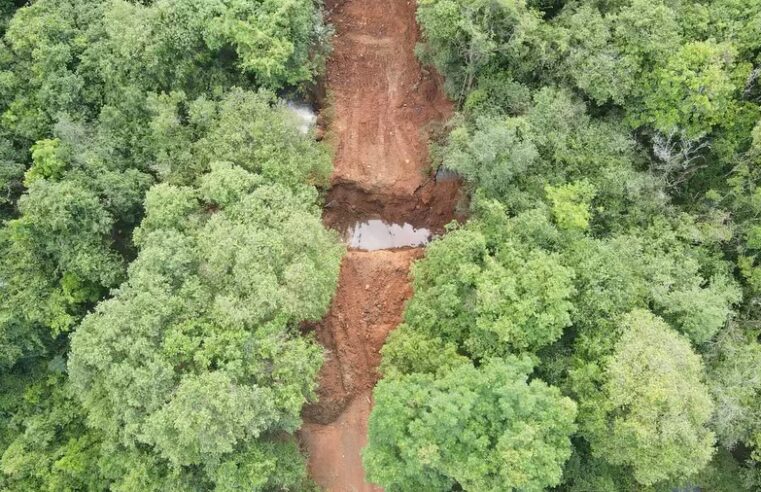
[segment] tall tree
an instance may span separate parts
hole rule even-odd
[[[561,396],[559,390],[537,380],[527,382],[527,375],[532,369],[531,359],[510,357],[503,360],[491,360],[477,368],[466,362],[438,378],[427,374],[413,374],[381,381],[375,391],[376,406],[369,423],[370,445],[363,455],[369,479],[390,491],[412,491],[417,490],[446,491],[458,486],[466,490],[496,491],[515,490],[539,491],[559,483],[563,464],[570,455],[570,434],[574,431],[575,404],[569,399]]]

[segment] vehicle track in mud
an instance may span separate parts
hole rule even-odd
[[[334,170],[323,216],[326,226],[339,230],[360,219],[381,218],[390,222],[406,222],[438,233],[453,218],[459,197],[458,181],[436,182],[429,168],[428,139],[452,114],[452,105],[445,96],[438,75],[420,66],[413,51],[419,37],[415,16],[415,0],[326,0],[329,20],[336,30],[325,79],[330,115],[325,129],[328,141],[334,146]],[[312,326],[320,343],[326,348],[326,359],[319,376],[318,401],[303,409],[304,424],[299,434],[303,448],[308,454],[310,475],[322,488],[330,492],[381,491],[379,487],[366,483],[360,453],[367,440],[367,419],[371,410],[371,390],[379,378],[380,350],[389,332],[401,322],[405,301],[410,297],[409,270],[411,263],[424,255],[423,247],[372,251],[349,250],[342,263],[337,291],[326,318]]]

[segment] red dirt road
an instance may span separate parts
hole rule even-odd
[[[334,50],[328,62],[326,82],[330,112],[327,134],[335,147],[334,169],[324,215],[325,225],[336,228],[359,217],[377,216],[395,222],[405,221],[437,231],[452,218],[459,195],[457,182],[436,183],[429,172],[428,143],[431,130],[451,115],[452,106],[443,94],[439,77],[421,68],[413,52],[418,38],[414,0],[326,0],[330,23],[335,27]],[[423,256],[423,248],[395,250],[349,251],[342,263],[338,289],[327,317],[314,327],[318,339],[326,349],[326,359],[319,376],[318,401],[303,410],[304,424],[299,434],[303,448],[309,455],[310,476],[327,492],[376,492],[382,489],[366,482],[360,454],[367,441],[367,421],[371,407],[371,390],[379,378],[380,351],[389,332],[401,322],[405,302],[411,295],[408,275],[411,262]]]
[[[439,78],[424,70],[415,57],[414,48],[418,40],[418,31],[415,16],[416,0],[328,0],[329,20],[336,29],[332,53],[327,66],[327,93],[333,108],[329,131],[336,143],[333,183],[354,183],[370,193],[412,196],[427,179],[424,171],[428,163],[426,129],[433,123],[442,121],[451,113],[452,107],[440,89]]]
[[[371,391],[379,376],[377,369],[380,363],[380,350],[389,332],[400,323],[404,304],[411,294],[408,275],[411,262],[423,255],[422,247],[403,250],[351,251],[344,257],[339,278],[339,286],[328,314],[316,327],[317,338],[326,349],[326,359],[321,371],[318,392],[319,401],[305,408],[303,414],[305,422],[300,432],[301,441],[310,458],[309,467],[312,478],[325,490],[331,492],[374,492],[383,490],[366,482],[361,461],[361,451],[367,441],[367,421],[371,408]]]
[[[360,450],[367,444],[367,425],[372,403],[370,389],[364,393],[357,395],[338,419],[329,425],[307,424],[302,431],[302,441],[311,452],[309,465],[311,477],[327,491],[363,492],[382,492],[382,488],[365,482]]]
[[[422,248],[400,250],[360,251],[349,251],[342,262],[338,288],[328,315],[316,327],[317,339],[327,349],[318,389],[318,402],[304,408],[303,416],[309,423],[328,424],[336,420],[355,397],[372,389],[379,378],[377,370],[381,359],[379,352],[389,332],[401,322],[404,304],[411,294],[408,278],[409,267],[412,261],[422,256]]]

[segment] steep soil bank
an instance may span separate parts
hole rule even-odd
[[[392,222],[406,222],[438,232],[453,218],[458,196],[458,182],[436,182],[429,170],[427,145],[430,133],[450,115],[452,108],[443,93],[438,76],[421,68],[413,52],[419,35],[415,19],[415,0],[326,0],[330,21],[335,27],[334,50],[328,62],[326,80],[330,116],[320,118],[328,121],[327,140],[335,146],[334,170],[323,216],[326,225],[340,230],[359,219],[379,218]],[[327,317],[312,328],[326,349],[326,360],[319,377],[318,401],[303,410],[304,424],[300,432],[301,443],[309,456],[310,476],[328,492],[380,491],[365,481],[360,452],[367,439],[367,420],[371,407],[371,390],[379,378],[380,350],[387,336],[401,321],[404,304],[411,294],[408,275],[411,262],[423,255],[421,247],[395,250],[349,251],[342,263],[338,289]]]

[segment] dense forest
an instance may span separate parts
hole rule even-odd
[[[87,0],[40,0],[19,8],[5,1],[0,66],[0,152],[2,156],[2,259],[0,263],[0,363],[2,367],[0,489],[21,491],[108,490],[118,491],[259,490],[306,490],[305,466],[292,434],[300,425],[300,407],[312,396],[322,353],[313,340],[298,333],[299,321],[321,318],[333,293],[343,248],[336,235],[321,226],[317,187],[325,183],[330,171],[329,151],[301,133],[295,118],[278,101],[275,91],[311,81],[322,64],[328,30],[312,0],[195,0],[142,2]]]
[[[432,165],[460,175],[470,200],[467,222],[452,223],[412,268],[413,296],[385,347],[364,460],[368,480],[392,491],[670,491],[684,487],[729,492],[761,488],[761,0],[418,0],[419,60],[439,71],[457,111],[432,149]],[[313,400],[324,351],[301,324],[323,318],[335,291],[345,245],[320,219],[331,170],[331,148],[303,131],[282,97],[314,88],[329,54],[332,29],[318,0],[0,0],[0,491],[313,491],[296,437],[303,405]]]
[[[436,153],[437,163],[465,176],[473,195],[471,219],[428,247],[427,257],[413,268],[415,295],[406,308],[404,324],[392,334],[382,353],[384,378],[375,390],[376,405],[370,420],[370,445],[364,457],[370,479],[393,491],[440,490],[537,490],[600,491],[669,490],[694,485],[713,492],[761,489],[761,347],[758,342],[761,286],[760,101],[761,5],[758,1],[600,0],[595,1],[419,0],[418,17],[425,38],[418,55],[441,72],[460,111]]]

